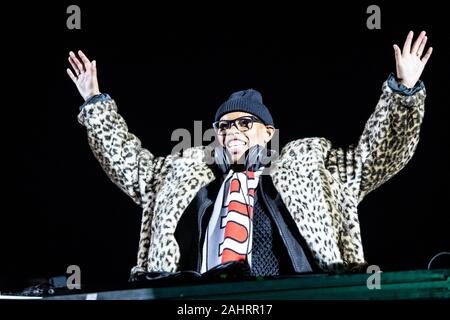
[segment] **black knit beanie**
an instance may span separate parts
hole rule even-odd
[[[267,107],[263,104],[262,97],[261,93],[256,90],[252,89],[244,90],[232,93],[230,96],[218,109],[215,116],[215,121],[219,121],[221,117],[225,114],[238,111],[242,112],[246,112],[258,117],[265,125],[274,125],[273,119]]]

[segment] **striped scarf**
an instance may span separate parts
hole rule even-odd
[[[232,261],[246,260],[251,267],[254,196],[262,170],[254,171],[235,172],[230,170],[221,187],[214,205],[213,212],[207,227],[202,253],[202,263],[201,272],[203,273],[220,264]]]

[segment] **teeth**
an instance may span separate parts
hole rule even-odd
[[[241,141],[237,140],[234,140],[230,142],[229,141],[228,146],[231,147],[240,146],[245,145],[245,143]]]

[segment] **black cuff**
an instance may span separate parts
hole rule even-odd
[[[424,89],[424,84],[422,80],[419,80],[413,88],[408,88],[402,84],[401,84],[397,78],[394,74],[395,73],[390,73],[390,74],[387,81],[388,82],[388,86],[395,92],[406,96],[410,96],[423,89]]]
[[[101,93],[96,95],[95,95],[91,97],[80,106],[80,112],[86,105],[90,104],[95,103],[99,101],[110,99],[112,98],[108,95],[110,94],[102,93]]]

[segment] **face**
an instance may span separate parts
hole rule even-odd
[[[227,130],[225,135],[218,135],[218,141],[230,154],[234,163],[241,158],[248,149],[257,144],[264,146],[270,141],[273,136],[275,129],[271,126],[267,126],[262,123],[254,122],[252,128],[244,132],[242,132],[234,125]],[[244,112],[233,112],[223,115],[219,120],[232,120],[246,116],[252,116],[251,114]]]

